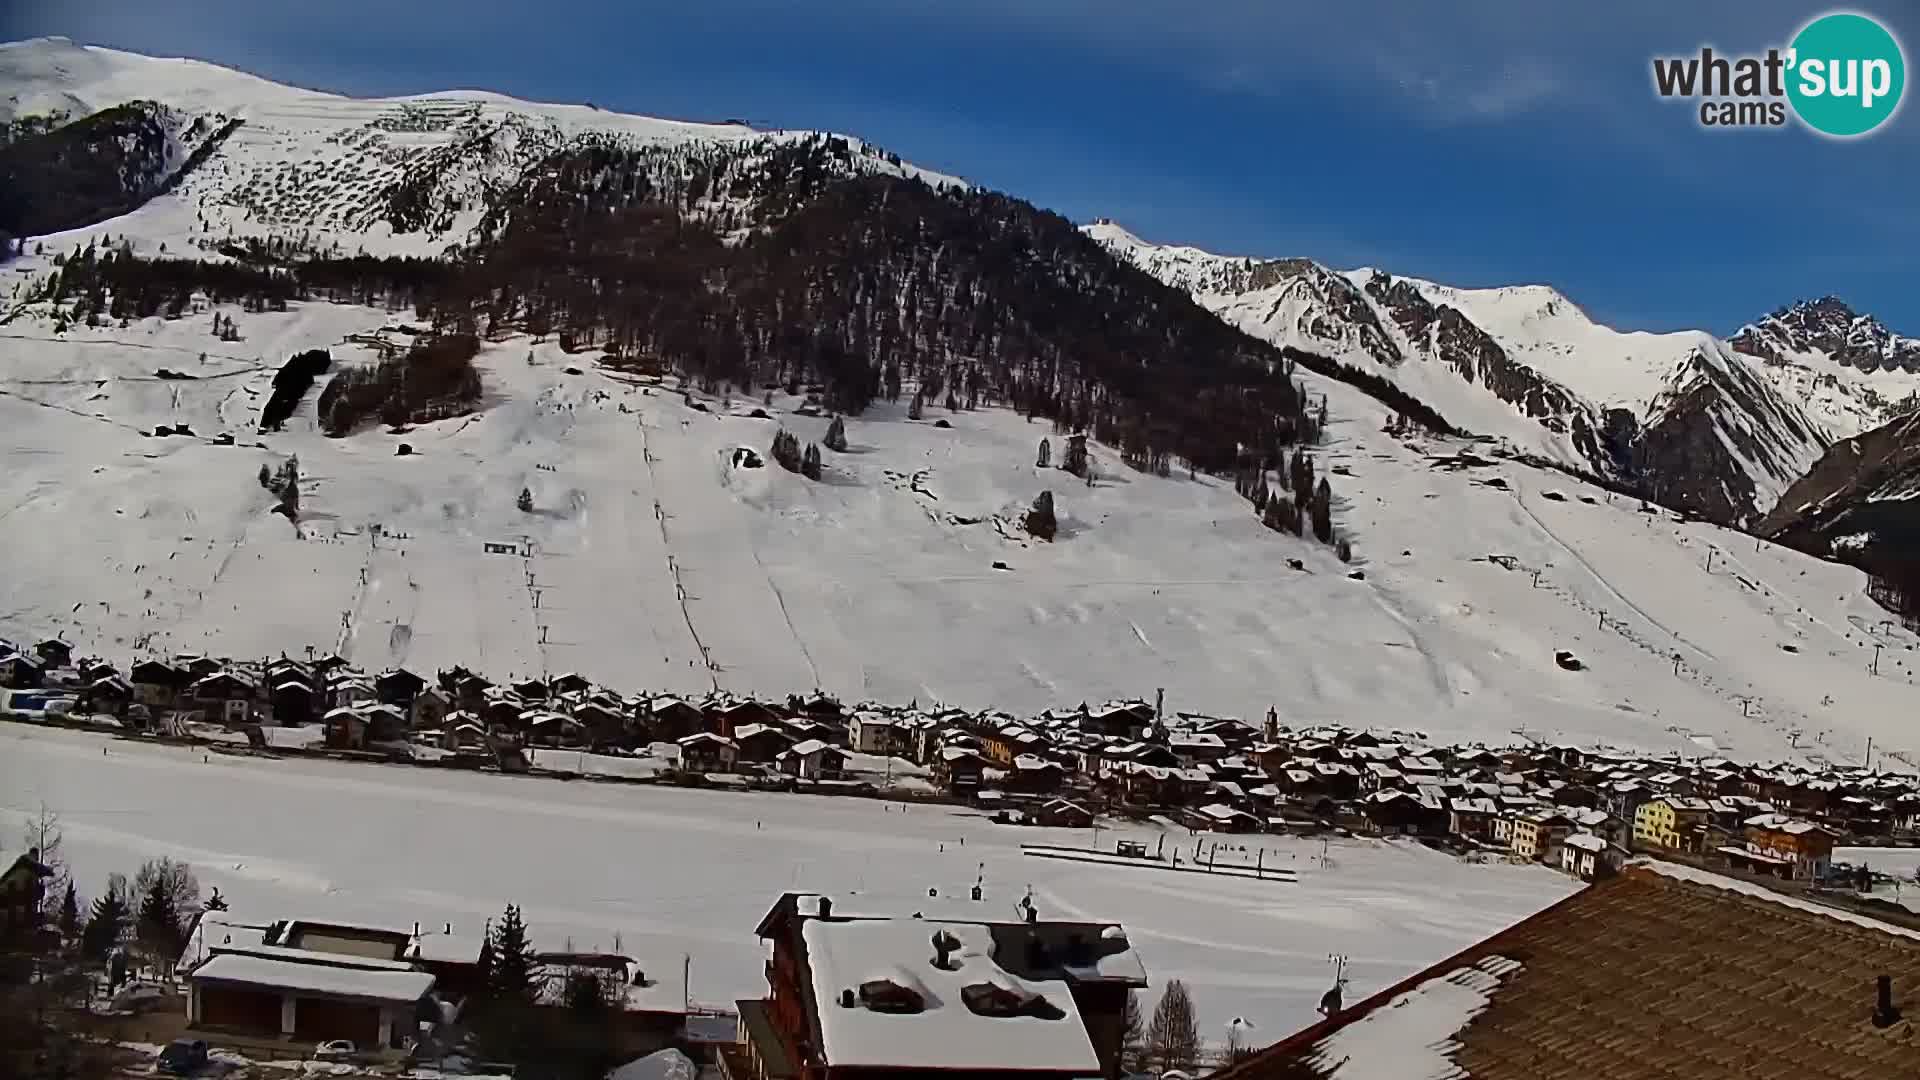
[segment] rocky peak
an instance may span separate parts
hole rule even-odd
[[[1739,351],[1778,363],[1786,362],[1790,354],[1824,353],[1837,364],[1865,371],[1896,370],[1920,373],[1920,340],[1898,336],[1872,316],[1858,313],[1836,296],[1826,296],[1789,305],[1740,330],[1729,342]]]

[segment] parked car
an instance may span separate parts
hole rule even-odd
[[[358,1051],[354,1042],[347,1040],[329,1040],[316,1044],[313,1055],[316,1060],[325,1061],[347,1061],[357,1057]]]
[[[205,1067],[209,1063],[208,1045],[201,1040],[176,1039],[163,1048],[157,1056],[156,1063],[160,1070],[170,1074],[182,1076],[190,1075]]]

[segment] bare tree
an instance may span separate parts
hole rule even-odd
[[[57,814],[42,802],[35,817],[28,820],[23,827],[23,846],[34,853],[38,862],[53,872],[47,880],[41,906],[44,915],[50,918],[56,917],[65,892],[71,881],[63,852],[63,834]]]

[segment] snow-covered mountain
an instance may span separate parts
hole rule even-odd
[[[954,178],[921,170],[851,137],[800,131],[760,132],[736,121],[703,123],[612,113],[590,105],[536,104],[482,91],[459,91],[386,99],[357,99],[287,86],[202,61],[153,58],[51,37],[0,45],[0,122],[52,116],[76,121],[131,102],[153,102],[186,125],[231,134],[179,181],[179,199],[139,211],[114,234],[171,246],[175,251],[248,237],[295,239],[312,248],[387,254],[432,254],[467,240],[502,193],[521,181],[529,169],[562,150],[632,151],[654,158],[656,177],[672,178],[690,204],[714,213],[738,206],[747,187],[739,175],[793,144],[830,143],[844,174],[915,175],[936,184],[959,184]]]
[[[1838,434],[1848,433],[1779,374],[1705,332],[1624,332],[1596,323],[1569,299],[1547,285],[1466,290],[1367,268],[1342,272],[1299,258],[1261,260],[1149,243],[1105,219],[1084,229],[1112,252],[1192,296],[1225,321],[1267,340],[1330,356],[1378,373],[1430,404],[1457,427],[1502,440],[1518,451],[1634,484],[1663,503],[1722,522],[1745,524],[1766,511]]]
[[[1895,334],[1871,316],[1858,314],[1838,298],[1831,296],[1790,305],[1738,331],[1729,342],[1738,352],[1765,360],[1764,374],[1789,396],[1805,403],[1808,411],[1842,438],[1857,435],[1920,407],[1920,340]]]
[[[1287,396],[1260,365],[1277,354],[1151,285],[1053,216],[977,191],[937,192],[884,178],[925,175],[852,139],[620,116],[469,93],[362,102],[266,82],[192,61],[156,60],[47,41],[0,49],[0,93],[17,117],[52,106],[83,118],[132,101],[239,122],[138,210],[41,238],[6,270],[16,292],[0,331],[0,637],[62,636],[114,657],[179,649],[245,656],[331,646],[367,667],[464,664],[496,677],[570,669],[627,690],[838,694],[1026,710],[1166,689],[1169,706],[1257,716],[1271,703],[1288,720],[1417,727],[1443,739],[1525,736],[1748,757],[1850,756],[1867,733],[1891,753],[1920,756],[1904,718],[1920,710],[1912,670],[1870,677],[1862,653],[1877,642],[1910,660],[1916,639],[1886,628],[1856,572],[1609,494],[1521,460],[1494,460],[1473,440],[1406,432],[1393,409],[1326,372],[1299,369],[1328,427],[1309,448],[1354,561],[1336,548],[1261,526],[1230,478],[1153,463],[1165,428],[1136,421],[1171,368],[1194,408],[1148,419],[1275,427]],[[1459,425],[1582,468],[1624,459],[1728,461],[1715,506],[1740,507],[1792,479],[1803,417],[1752,364],[1703,335],[1628,335],[1597,327],[1550,290],[1462,290],[1305,262],[1234,260],[1142,245],[1128,255],[1266,340],[1297,344],[1393,380]],[[304,281],[261,302],[332,248],[432,255],[498,232],[500,214],[586,208],[627,229],[554,258],[534,241],[481,269],[478,387],[461,416],[409,413],[329,438],[314,393],[299,395],[281,430],[260,431],[279,368],[290,356],[325,348],[333,377],[404,353],[429,322],[405,286],[364,291]],[[905,395],[875,394],[810,481],[764,461],[776,429],[816,443],[827,428],[813,376],[846,370],[886,380],[871,350],[910,357]],[[610,350],[593,267],[640,268],[666,314],[624,305],[622,330],[654,335]],[[677,340],[753,353],[755,378],[697,368],[684,396],[657,375]],[[1054,430],[1091,428],[1094,482],[1035,462]],[[256,478],[297,455],[298,526]],[[220,296],[152,256],[192,256],[241,282]],[[1059,530],[1051,543],[1033,540],[1019,521],[1040,491],[1052,491]],[[977,409],[963,368],[1005,363],[1024,409],[990,371]],[[665,203],[700,229],[651,231],[647,211]],[[697,233],[695,255],[665,244],[634,250],[592,247]],[[1588,370],[1562,349],[1589,347],[1614,360]],[[244,245],[268,237],[298,245],[295,257]],[[567,290],[514,275],[532,260]],[[701,323],[673,319],[720,293]],[[1565,649],[1584,661],[1577,673],[1554,662]]]

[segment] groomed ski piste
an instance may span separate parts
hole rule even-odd
[[[1277,1039],[1307,1024],[1334,977],[1330,953],[1348,956],[1349,999],[1375,991],[1571,893],[1579,883],[1546,867],[1467,863],[1413,844],[1258,836],[1210,838],[1266,849],[1265,866],[1295,868],[1294,883],[1026,858],[1020,843],[1091,846],[1091,832],[997,825],[974,809],[856,799],[580,783],[297,759],[269,760],[10,724],[0,728],[0,831],[11,840],[42,802],[60,813],[64,852],[85,897],[147,858],[166,856],[191,862],[204,890],[217,886],[235,917],[339,919],[404,930],[444,930],[473,941],[509,901],[521,905],[537,947],[620,948],[635,957],[665,1004],[722,1005],[765,994],[763,948],[752,932],[761,917],[785,889],[830,892],[847,911],[905,915],[932,905],[967,907],[970,886],[985,881],[979,917],[1010,920],[1030,888],[1041,917],[1121,921],[1150,974],[1146,1005],[1171,978],[1189,984],[1207,1041],[1218,1045],[1235,1016],[1255,1025],[1250,1037]],[[1110,852],[1117,836],[1158,842],[1152,830],[1101,827],[1097,842]],[[1181,829],[1166,846],[1193,843]]]
[[[1343,565],[1328,546],[1263,529],[1227,479],[1138,473],[1095,445],[1095,484],[1034,462],[1050,427],[997,408],[907,414],[905,398],[848,420],[849,452],[830,453],[819,482],[777,468],[767,450],[779,427],[817,443],[829,422],[783,394],[679,394],[523,337],[488,343],[477,360],[485,391],[478,411],[394,435],[377,426],[337,440],[318,433],[312,391],[281,433],[255,433],[274,369],[297,350],[329,348],[337,366],[371,361],[370,337],[411,314],[312,302],[278,314],[226,309],[242,340],[212,338],[213,311],[61,333],[32,312],[0,329],[0,565],[0,638],[31,641],[57,634],[110,658],[191,652],[247,658],[334,648],[365,669],[470,667],[496,679],[573,670],[623,691],[831,692],[845,699],[1032,711],[1165,690],[1169,709],[1224,715],[1419,731],[1438,741],[1544,741],[1751,760],[1861,761],[1872,736],[1876,760],[1900,768],[1920,746],[1905,719],[1920,713],[1915,641],[1865,595],[1862,575],[1506,460],[1464,440],[1386,435],[1386,409],[1343,384],[1307,380],[1329,399],[1330,433],[1314,453],[1356,557]],[[256,476],[297,454],[303,479],[299,526],[278,515]],[[1019,519],[1040,490],[1054,492],[1061,528],[1051,544],[1025,536]],[[193,437],[142,434],[184,423]],[[744,467],[742,446],[767,463]]]

